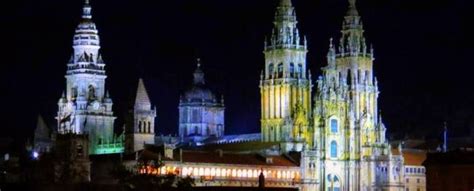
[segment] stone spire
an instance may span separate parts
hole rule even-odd
[[[85,19],[91,19],[92,17],[91,11],[91,7],[89,3],[89,0],[85,0],[84,6],[83,7],[83,11],[82,18]]]
[[[349,7],[348,11],[346,15],[349,16],[359,16],[356,6],[356,0],[349,0]]]
[[[37,124],[35,131],[35,133],[34,138],[35,142],[44,140],[48,140],[50,137],[50,131],[45,122],[42,116],[40,115],[38,115]]]
[[[137,89],[136,97],[135,102],[135,109],[150,110],[151,108],[151,103],[146,89],[143,81],[140,77]]]
[[[367,47],[363,33],[364,31],[362,22],[356,7],[356,0],[349,0],[348,10],[344,19],[342,29],[342,37],[340,40],[340,44],[339,51],[342,53],[347,53],[352,55],[356,55],[362,53],[367,53]]]
[[[201,69],[200,57],[199,59],[198,57],[197,62],[197,67],[193,75],[194,77],[193,81],[194,85],[204,85],[205,83],[204,77],[204,73]]]
[[[272,33],[272,37],[270,39],[270,43],[266,43],[266,49],[287,48],[304,48],[303,44],[300,38],[299,32],[296,26],[297,22],[295,11],[292,5],[291,0],[281,0],[277,8],[275,15],[274,24],[274,28]]]
[[[92,20],[91,5],[89,4],[89,0],[85,0],[83,7],[82,14],[82,19],[76,28],[74,37],[73,42],[74,53],[73,55],[75,59],[73,59],[74,61],[87,62],[96,62],[99,56],[100,42],[99,38],[98,31],[95,24]]]

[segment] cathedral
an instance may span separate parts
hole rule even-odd
[[[412,189],[425,190],[425,185],[418,182],[417,186],[410,186],[409,180],[412,175],[407,167],[420,169],[415,178],[424,178],[424,167],[410,159],[410,151],[406,151],[399,145],[391,145],[386,138],[386,131],[378,104],[379,89],[373,66],[375,57],[373,48],[366,41],[361,17],[358,12],[355,0],[348,0],[348,8],[343,20],[339,41],[329,40],[327,60],[320,77],[313,79],[307,63],[308,42],[297,26],[298,20],[291,0],[280,0],[276,9],[271,36],[265,40],[263,50],[264,61],[259,83],[261,103],[260,133],[237,135],[226,135],[224,118],[225,108],[223,95],[219,97],[206,86],[203,66],[198,58],[191,86],[179,97],[179,120],[177,124],[177,136],[155,136],[161,127],[154,127],[157,110],[152,104],[143,79],[139,79],[134,106],[120,134],[114,131],[115,116],[112,109],[113,101],[105,87],[106,76],[105,71],[106,65],[99,52],[100,46],[98,31],[92,19],[91,8],[87,0],[83,8],[82,20],[76,29],[73,41],[73,53],[67,65],[66,80],[66,89],[58,103],[57,126],[50,137],[57,144],[51,144],[44,122],[40,119],[41,128],[37,129],[38,151],[49,152],[51,147],[66,148],[60,143],[79,144],[71,147],[79,150],[81,169],[87,172],[91,171],[88,159],[84,155],[94,156],[116,154],[134,155],[134,159],[122,160],[126,167],[139,173],[158,174],[173,173],[180,176],[190,176],[198,180],[196,186],[284,187],[308,191],[377,191],[381,190],[400,191]],[[156,168],[142,164],[157,159],[164,164]]]

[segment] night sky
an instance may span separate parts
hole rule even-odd
[[[208,85],[220,95],[224,94],[226,105],[226,134],[259,132],[260,101],[258,84],[260,72],[264,64],[263,47],[264,37],[271,34],[272,23],[277,0],[165,0],[143,1],[121,0],[91,0],[93,19],[98,26],[107,73],[107,86],[114,102],[114,110],[120,124],[132,105],[139,76],[143,77],[153,103],[158,109],[156,132],[166,134],[177,133],[178,105],[179,95],[191,84],[197,56],[201,58]],[[419,136],[437,137],[442,129],[443,121],[447,121],[453,136],[467,134],[470,126],[474,126],[474,83],[473,66],[474,42],[472,24],[474,2],[470,0],[357,0],[358,8],[363,20],[368,42],[373,44],[375,49],[375,69],[381,92],[379,102],[388,131],[388,137]],[[72,52],[72,39],[74,30],[80,19],[83,0],[23,0],[11,5],[2,4],[0,32],[2,39],[0,86],[1,116],[0,137],[14,137],[21,141],[32,135],[38,114],[43,115],[49,125],[53,125],[58,100],[65,86],[66,64]],[[299,22],[300,33],[307,36],[309,45],[308,64],[315,80],[324,65],[330,36],[339,39],[339,32],[347,5],[346,0],[293,0]]]

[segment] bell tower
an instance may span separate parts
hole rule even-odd
[[[310,141],[309,128],[311,100],[311,74],[307,69],[306,62],[307,46],[306,39],[301,38],[297,26],[297,21],[295,11],[290,0],[281,0],[276,10],[274,22],[274,28],[270,39],[265,41],[264,48],[265,62],[265,66],[262,72],[260,82],[261,108],[261,139],[265,142],[299,142]],[[294,148],[289,149],[294,151]]]
[[[58,112],[56,117],[58,124],[58,134],[65,134],[71,133],[76,134],[87,134],[89,140],[90,154],[102,154],[123,152],[123,137],[117,137],[114,133],[114,125],[115,117],[112,110],[113,102],[105,88],[105,79],[107,78],[105,70],[105,64],[99,52],[100,46],[100,41],[97,28],[95,24],[92,20],[91,7],[88,0],[86,0],[83,8],[82,19],[76,28],[73,40],[73,53],[67,65],[66,80],[66,90],[63,94],[58,103]]]

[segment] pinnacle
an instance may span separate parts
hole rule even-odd
[[[151,105],[149,97],[143,81],[140,77],[137,89],[135,104],[135,108],[139,107],[145,109],[150,109],[151,107]]]
[[[349,8],[346,16],[359,16],[359,14],[356,7],[356,0],[349,0]]]
[[[291,0],[281,0],[280,3],[280,5],[278,6],[283,7],[291,7],[292,5]]]

